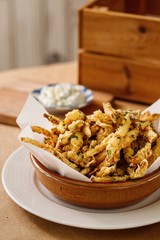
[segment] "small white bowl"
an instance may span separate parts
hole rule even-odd
[[[84,107],[90,104],[93,100],[93,94],[91,90],[82,85],[77,84],[61,83],[56,83],[54,84],[50,84],[46,86],[42,87],[44,88],[34,89],[32,92],[32,96],[34,96],[44,107],[49,113],[64,113],[70,111],[74,109],[79,109]],[[72,102],[72,104],[64,106],[57,106],[55,105],[50,107],[48,103],[47,105],[41,101],[40,100],[40,95],[44,89],[52,87],[51,88],[54,90],[57,86],[60,87],[58,86],[65,88],[71,88],[79,91],[84,94],[84,101],[80,103],[76,104],[77,103]],[[54,99],[54,96],[53,97]]]

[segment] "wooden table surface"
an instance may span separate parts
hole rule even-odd
[[[97,240],[101,239],[118,240],[128,240],[133,239],[140,240],[145,240],[150,239],[155,240],[159,239],[160,233],[160,223],[153,224],[148,226],[130,229],[116,230],[92,230],[76,228],[63,225],[48,221],[43,219],[28,212],[20,207],[9,198],[0,181],[0,197],[1,201],[0,208],[0,240],[21,239],[38,239],[71,240],[78,239]],[[0,73],[0,85],[2,86],[6,79],[6,82],[19,81],[21,78],[22,84],[18,85],[18,88],[22,91],[27,90],[23,88],[23,81],[27,82],[28,86],[28,90],[32,90],[32,82],[37,81],[37,86],[42,82],[44,85],[44,81],[48,82],[56,82],[62,80],[65,82],[70,82],[75,83],[77,80],[77,65],[74,63],[69,63],[67,64],[55,65],[24,69],[12,70]],[[3,123],[0,124],[0,141],[1,145],[0,164],[1,173],[4,164],[8,156],[16,149],[20,146],[20,144],[17,139],[17,135],[21,131],[15,126],[7,124]],[[115,99],[114,104],[118,107],[126,109],[137,108],[144,109],[146,106],[125,102]],[[137,216],[137,223],[138,221],[138,214]]]
[[[37,67],[37,68],[13,70],[8,72],[2,72],[0,75],[0,122],[9,124],[16,125],[16,118],[21,110],[28,95],[33,89],[39,88],[47,84],[63,82],[77,83],[77,65],[74,63],[68,63],[61,65],[62,64],[47,66]],[[84,113],[86,111],[89,113],[96,109],[101,107],[101,102],[112,101],[114,95],[95,91],[94,92],[94,100],[92,104],[87,108],[83,109]]]

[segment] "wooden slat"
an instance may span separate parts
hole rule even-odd
[[[160,60],[160,40],[159,36],[160,28],[160,19],[155,17],[142,16],[131,14],[122,13],[107,11],[102,12],[94,9],[85,8],[80,11],[79,16],[80,25],[79,28],[79,39],[80,37],[79,46],[80,48],[89,51],[100,53],[115,54],[113,55],[119,56],[147,58],[150,59],[150,58]]]
[[[83,84],[92,89],[110,92],[116,96],[124,99],[136,101],[144,103],[152,103],[160,97],[159,85],[160,87],[160,63],[155,64],[149,61],[135,60],[131,60],[124,58],[118,58],[101,55],[90,53],[80,53],[79,58],[79,80],[80,84]]]
[[[160,1],[155,0],[149,1],[151,0],[146,0],[147,2],[147,11],[146,12],[151,15],[160,16]]]
[[[125,8],[126,12],[130,13],[139,14],[146,14],[147,6],[147,1],[145,0],[136,0],[132,1],[125,1],[126,9]]]
[[[115,1],[111,0],[94,0],[94,1],[92,0],[92,1],[88,3],[88,4],[83,7],[84,8],[93,8],[91,9],[95,8],[94,9],[104,10],[106,9],[102,7],[108,7],[109,10],[116,11],[124,11],[125,7],[125,0],[113,0]]]

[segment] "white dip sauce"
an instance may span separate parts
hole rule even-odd
[[[85,102],[85,95],[78,86],[74,85],[66,84],[58,84],[54,86],[47,86],[43,88],[42,89],[38,98],[41,103],[46,107],[53,107],[57,108],[68,107],[77,107],[81,104]]]

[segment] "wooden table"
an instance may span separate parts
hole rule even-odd
[[[155,240],[159,239],[160,233],[160,223],[158,223],[147,226],[137,228],[121,230],[90,230],[71,227],[48,221],[34,215],[26,211],[20,207],[9,198],[4,189],[0,181],[0,197],[1,201],[0,208],[0,240],[21,239],[40,239],[38,240],[45,239],[65,240],[84,239],[90,240],[108,239],[112,240],[117,239],[122,240],[128,240],[132,239],[141,240],[145,240],[150,239]],[[23,81],[28,82],[28,89],[31,89],[32,80],[37,80],[38,84],[42,81],[44,84],[44,78],[48,81],[56,82],[58,79],[71,82],[76,82],[77,80],[76,76],[77,72],[76,64],[66,64],[50,66],[45,66],[34,68],[9,71],[0,73],[0,82],[1,87],[5,81],[9,81],[21,79]],[[19,130],[16,126],[11,125],[0,123],[0,141],[1,145],[0,164],[1,171],[7,158],[16,148],[20,146],[17,137]],[[123,102],[115,99],[115,103],[117,107],[128,108],[145,108],[145,106]],[[23,84],[18,86],[23,92]],[[138,215],[137,220],[138,222]]]

